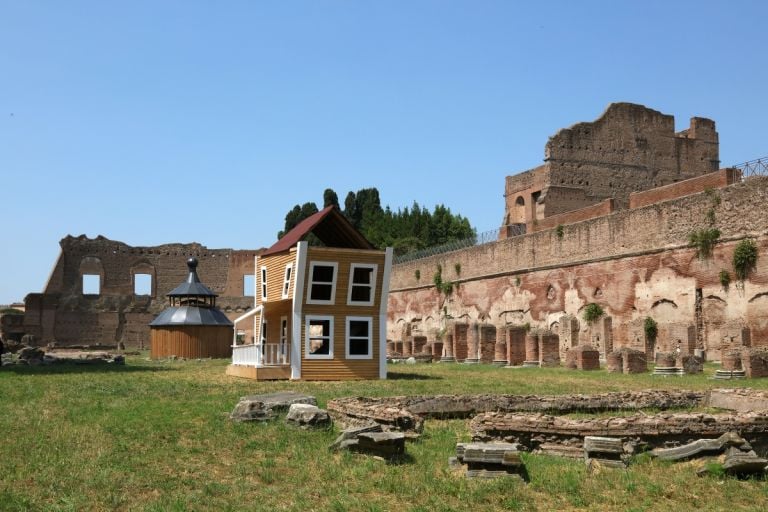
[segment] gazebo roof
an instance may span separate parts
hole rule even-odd
[[[171,291],[167,296],[170,297],[183,297],[187,296],[206,297],[217,297],[218,295],[201,283],[199,278],[196,272],[196,268],[198,264],[198,260],[192,256],[187,262],[189,273],[186,281]]]

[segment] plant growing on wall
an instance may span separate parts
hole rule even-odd
[[[415,279],[418,281],[420,280],[421,274],[419,269],[416,269],[414,272]]]
[[[716,220],[715,217],[715,212],[714,208],[709,208],[707,211],[706,215],[706,219],[709,225],[714,225]]]
[[[447,296],[451,295],[453,291],[454,286],[453,282],[449,281],[444,281],[442,277],[442,266],[438,264],[437,267],[437,271],[433,277],[433,283],[438,291],[439,292]]]
[[[592,303],[588,303],[584,309],[583,314],[583,318],[589,325],[604,315],[604,310],[598,304]]]
[[[758,250],[756,242],[752,239],[744,239],[737,244],[734,250],[733,259],[733,266],[736,277],[742,281],[746,279],[749,272],[755,267],[758,255]]]
[[[728,289],[731,281],[731,277],[729,272],[727,270],[723,269],[719,272],[719,280],[722,287],[726,290]]]
[[[557,239],[562,239],[564,235],[564,228],[562,224],[560,224],[556,226],[555,230],[556,236],[559,238]]]
[[[655,344],[658,334],[658,327],[657,323],[654,319],[650,317],[646,317],[644,321],[644,333],[647,341],[651,343],[651,344]]]
[[[713,248],[720,236],[720,231],[716,228],[709,228],[694,231],[689,236],[689,243],[696,248],[698,258],[703,259],[711,257]]]
[[[454,269],[457,276],[460,276],[462,268],[460,261],[454,264]]]

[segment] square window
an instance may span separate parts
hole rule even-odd
[[[377,266],[376,264],[358,264],[352,263],[350,271],[350,280],[348,298],[348,305],[353,305],[372,306],[374,302]]]
[[[305,356],[309,359],[333,359],[333,317],[319,316],[306,316]]]
[[[82,274],[82,293],[85,295],[100,295],[100,275],[96,274]]]
[[[152,274],[135,273],[134,276],[134,295],[138,295],[149,296],[152,294]]]
[[[346,342],[346,355],[347,359],[372,359],[373,354],[372,345],[372,317],[347,317]]]
[[[307,303],[312,304],[334,304],[335,300],[336,277],[337,273],[338,263],[334,262],[310,262],[310,279]]]

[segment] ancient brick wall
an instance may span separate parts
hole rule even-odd
[[[188,272],[186,260],[194,255],[199,261],[197,272],[204,284],[220,295],[216,303],[229,318],[234,319],[253,306],[253,298],[244,296],[244,275],[253,273],[253,262],[258,250],[211,249],[199,244],[169,244],[151,247],[135,247],[99,236],[95,239],[68,236],[60,241],[61,252],[42,294],[28,294],[26,300],[25,329],[42,343],[55,342],[64,345],[113,345],[122,341],[126,346],[147,348],[149,344],[149,322],[167,306],[166,294],[185,280]],[[150,275],[151,285],[148,295],[135,295],[135,282],[137,273]],[[98,293],[83,294],[83,278],[84,274],[97,275],[99,282]]]
[[[559,225],[565,225],[583,221],[609,214],[614,211],[614,204],[613,199],[606,199],[598,203],[584,208],[555,215],[538,220],[529,222],[526,228],[527,233],[555,228]]]
[[[738,182],[741,178],[741,173],[738,169],[730,168],[725,168],[705,175],[645,191],[631,193],[629,197],[629,208],[636,208],[693,194],[703,192],[709,189],[718,189]]]
[[[695,194],[659,204],[614,213],[567,226],[561,238],[551,229],[397,265],[393,268],[389,306],[390,322],[408,323],[411,318],[437,314],[433,306],[440,297],[433,285],[416,282],[414,272],[418,269],[422,275],[432,275],[438,264],[447,269],[460,262],[462,274],[451,297],[445,302],[446,312],[454,318],[492,323],[499,329],[527,324],[548,330],[566,315],[579,319],[578,339],[589,344],[595,335],[581,318],[581,309],[590,302],[599,303],[611,321],[612,349],[628,347],[644,350],[643,319],[650,316],[660,324],[656,350],[674,350],[678,338],[686,352],[704,348],[708,359],[719,359],[721,349],[748,344],[756,346],[768,345],[768,218],[764,213],[768,192],[768,178],[755,177],[716,191],[718,202],[708,193]],[[720,285],[719,272],[724,269],[731,271],[734,246],[743,238],[755,238],[759,252],[757,266],[744,283],[734,283],[726,290]],[[692,230],[708,227],[707,211],[714,210],[715,225],[721,232],[721,241],[716,244],[711,258],[701,260],[687,241]],[[701,326],[691,342],[690,327]],[[701,296],[701,312],[697,314],[697,296]]]
[[[502,225],[527,222],[586,207],[607,198],[614,198],[618,209],[628,208],[630,193],[670,184],[717,170],[719,166],[719,143],[714,121],[697,117],[691,118],[689,129],[674,133],[674,117],[642,106],[628,103],[613,103],[595,122],[583,122],[559,131],[545,145],[545,165],[507,178],[505,188],[505,213]]]

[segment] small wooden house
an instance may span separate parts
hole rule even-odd
[[[235,324],[253,319],[255,337],[253,344],[239,345],[233,341],[232,364],[228,366],[227,374],[261,380],[279,379],[326,380],[386,379],[386,324],[388,287],[393,253],[391,247],[384,251],[375,249],[352,225],[336,207],[330,206],[303,221],[255,259],[256,288],[254,309],[235,320]],[[305,239],[312,233],[324,246],[310,246]]]
[[[151,345],[151,358],[160,358],[174,356],[188,358],[225,358],[231,355],[230,339],[233,335],[233,323],[216,306],[217,294],[201,283],[196,271],[198,261],[194,257],[187,260],[188,272],[187,280],[168,294],[169,306],[150,323]]]

